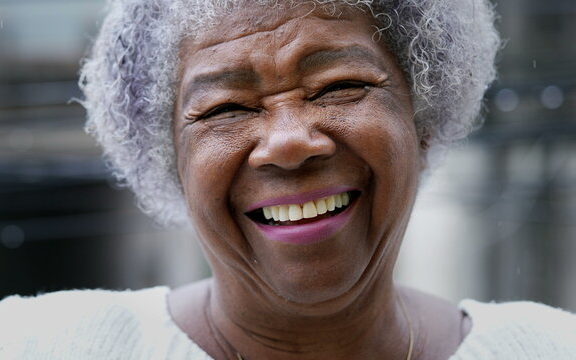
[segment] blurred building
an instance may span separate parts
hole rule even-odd
[[[0,0],[0,297],[14,293],[26,294],[70,288],[137,288],[159,283],[176,284],[207,275],[208,269],[201,259],[199,250],[186,234],[164,231],[155,226],[134,207],[132,195],[124,189],[119,189],[107,172],[95,142],[83,132],[85,112],[73,99],[82,97],[77,85],[80,59],[86,54],[90,40],[94,38],[103,14],[104,0]]]
[[[495,4],[500,17],[499,26],[505,46],[499,57],[499,78],[487,95],[487,114],[485,126],[460,148],[452,152],[446,163],[422,190],[408,234],[398,276],[401,280],[454,299],[472,297],[484,300],[505,300],[530,299],[576,310],[576,266],[573,260],[576,255],[576,41],[576,3],[572,1],[502,0]]]
[[[531,299],[576,310],[576,263],[572,260],[576,252],[576,52],[576,3],[571,0],[503,0],[496,2],[501,32],[507,43],[499,58],[500,79],[487,94],[486,126],[463,145],[452,152],[445,163],[423,186],[409,227],[397,271],[397,280],[453,300],[469,297],[485,300]],[[210,274],[194,240],[189,234],[166,231],[156,227],[135,208],[132,195],[124,189],[119,189],[108,175],[93,140],[83,133],[84,115],[82,107],[70,100],[81,96],[76,84],[79,62],[96,32],[102,16],[103,0],[0,0],[0,297],[12,293],[31,294],[41,291],[86,287],[137,288],[159,284],[178,285]]]

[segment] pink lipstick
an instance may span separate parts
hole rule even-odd
[[[302,245],[316,243],[328,239],[340,230],[346,223],[350,216],[354,203],[342,212],[333,216],[321,219],[317,221],[296,225],[269,225],[256,223],[257,226],[270,240]]]
[[[253,220],[259,230],[263,232],[266,238],[275,241],[296,244],[309,244],[319,242],[329,238],[338,232],[346,223],[351,215],[359,191],[345,187],[335,187],[317,191],[271,199],[257,203],[249,208],[255,209],[245,214]]]

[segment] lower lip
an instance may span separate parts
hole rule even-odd
[[[351,215],[351,211],[355,204],[355,202],[344,211],[334,216],[326,218],[313,222],[300,225],[288,225],[284,226],[280,225],[276,226],[257,223],[258,228],[271,240],[287,243],[302,245],[317,243],[329,238],[339,231],[346,223]]]

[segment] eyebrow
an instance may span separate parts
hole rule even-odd
[[[195,76],[186,86],[183,92],[184,94],[184,99],[190,99],[193,92],[207,89],[215,87],[242,88],[258,85],[260,82],[260,77],[252,69],[233,69],[231,70],[225,70],[203,74]]]
[[[367,60],[377,66],[382,66],[382,62],[381,59],[368,49],[361,46],[353,46],[337,49],[330,49],[317,51],[304,57],[299,61],[298,66],[299,71],[306,72],[323,68],[328,67],[342,59],[359,60],[365,61]]]
[[[259,85],[261,80],[258,74],[252,69],[227,69],[225,70],[197,75],[187,84],[183,92],[183,99],[191,99],[194,92],[216,87],[239,88],[253,87]],[[382,60],[371,51],[361,46],[356,45],[337,49],[332,49],[320,50],[307,55],[298,61],[298,71],[305,73],[315,70],[319,70],[331,66],[342,59],[358,60],[363,61],[367,60],[377,66],[382,66]]]

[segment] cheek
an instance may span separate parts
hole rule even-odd
[[[184,129],[180,134],[177,145],[178,170],[191,215],[198,220],[202,223],[206,221],[215,224],[210,214],[222,214],[227,211],[228,201],[228,192],[232,181],[243,161],[246,151],[246,138],[240,134],[228,134],[219,132],[200,126],[191,125],[188,129]]]
[[[217,260],[232,265],[242,263],[245,256],[249,251],[246,243],[241,241],[242,235],[233,219],[229,208],[228,197],[230,186],[242,163],[247,149],[246,137],[239,134],[229,134],[216,132],[201,126],[191,127],[184,129],[176,139],[178,166],[178,171],[188,206],[189,216],[209,259],[212,264]]]
[[[375,175],[379,176],[392,173],[399,175],[410,172],[418,157],[418,143],[413,118],[412,108],[408,98],[396,96],[385,90],[380,89],[353,108],[339,116],[343,120],[340,127],[346,131],[346,139],[353,151],[370,164],[373,169],[380,170]]]
[[[377,98],[358,106],[344,118],[344,127],[347,131],[348,145],[354,153],[367,163],[372,172],[372,191],[374,198],[372,213],[377,222],[388,223],[395,219],[399,220],[404,218],[403,214],[408,214],[411,208],[418,182],[420,158],[416,133],[412,118],[411,106],[396,102],[393,106],[388,105],[389,100]]]

